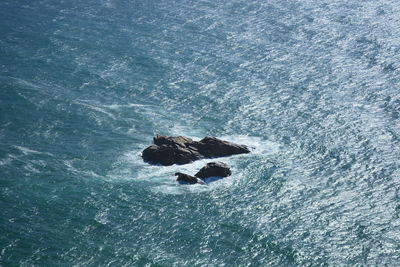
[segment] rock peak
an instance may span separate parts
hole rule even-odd
[[[166,166],[176,164],[180,165],[190,163],[198,159],[230,156],[237,154],[250,153],[249,147],[226,141],[213,137],[205,137],[199,141],[193,141],[192,139],[182,136],[168,136],[156,135],[153,139],[154,144],[145,149],[142,153],[142,157],[144,161],[154,164],[160,164]]]

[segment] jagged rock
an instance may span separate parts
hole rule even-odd
[[[199,141],[197,147],[200,154],[207,158],[222,157],[229,156],[237,154],[250,153],[250,151],[248,147],[244,145],[240,145],[212,137],[206,137]]]
[[[178,145],[184,147],[186,143],[190,143],[194,141],[193,140],[189,138],[181,136],[174,137],[170,136],[164,136],[156,135],[153,139],[154,144],[159,145]]]
[[[246,145],[240,145],[215,138],[211,137],[206,137],[199,141],[194,141],[189,138],[181,136],[175,137],[157,135],[154,139],[154,144],[145,149],[142,154],[142,158],[146,162],[168,166],[169,165],[178,164],[180,165],[190,163],[198,159],[220,157],[251,152]]]
[[[200,179],[196,177],[186,174],[178,172],[174,174],[176,175],[174,176],[178,176],[177,181],[182,182],[188,183],[191,184],[199,184],[206,185],[206,183]]]
[[[203,179],[210,177],[218,176],[221,177],[226,177],[231,175],[231,173],[230,169],[228,165],[222,162],[209,162],[211,163],[207,163],[207,165],[200,169],[195,175],[197,177]]]

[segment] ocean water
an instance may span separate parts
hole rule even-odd
[[[198,1],[186,0],[67,0],[1,0],[0,5],[0,266],[400,266],[400,2],[395,0],[267,0],[202,0]],[[181,166],[151,166],[141,161],[140,152],[150,144],[155,134],[182,135],[196,139],[213,136],[255,147],[253,153],[220,159],[231,166],[233,175],[205,186],[178,185],[173,174],[177,171],[193,174],[210,160],[204,160]]]

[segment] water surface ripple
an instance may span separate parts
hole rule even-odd
[[[9,266],[399,266],[400,262],[400,93],[400,3],[394,0],[268,1],[154,0],[20,1],[2,0],[0,6],[0,265]],[[254,153],[222,159],[232,167],[233,176],[204,186],[182,186],[175,182],[174,171],[194,173],[209,161],[205,160],[182,166],[151,166],[141,162],[140,153],[157,133],[169,135],[184,135],[197,139],[206,136],[214,136],[255,147]]]

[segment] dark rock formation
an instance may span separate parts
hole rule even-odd
[[[250,153],[250,151],[248,147],[244,145],[240,145],[212,137],[206,137],[198,142],[197,147],[200,154],[207,158],[222,157],[229,156],[237,154]]]
[[[231,175],[231,173],[230,169],[228,165],[222,162],[209,162],[211,163],[207,163],[207,165],[200,169],[201,170],[194,175],[199,178],[204,179],[210,177],[218,176],[221,177],[226,177]]]
[[[247,146],[236,144],[211,137],[206,137],[199,141],[193,141],[192,139],[180,136],[176,137],[162,136],[157,135],[154,139],[154,144],[145,149],[142,153],[142,157],[145,162],[164,165],[166,166],[176,164],[187,164],[199,159],[208,158],[221,157],[245,153],[249,153],[250,151]]]
[[[174,176],[178,176],[177,180],[178,182],[182,182],[190,184],[201,184],[206,185],[206,183],[198,178],[195,177],[190,175],[178,172],[174,174],[176,175]]]

